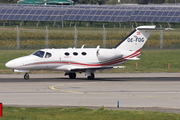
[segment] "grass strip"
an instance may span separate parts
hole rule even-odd
[[[27,108],[9,107],[4,107],[3,110],[3,116],[0,120],[179,120],[180,118],[180,114],[176,113],[166,113],[155,111],[140,111],[134,110],[130,111],[118,110],[107,110],[106,108],[102,107],[98,109],[88,109],[84,107],[70,108]]]

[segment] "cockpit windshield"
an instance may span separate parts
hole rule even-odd
[[[37,56],[41,58],[43,58],[45,52],[43,51],[38,51],[32,54],[36,56]]]

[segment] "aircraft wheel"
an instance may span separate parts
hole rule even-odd
[[[91,76],[86,77],[90,80],[93,80],[95,77],[94,73],[91,73]]]
[[[76,77],[76,73],[69,73],[69,78],[71,79],[75,79]]]
[[[29,74],[27,73],[24,75],[24,79],[27,80],[29,79]]]

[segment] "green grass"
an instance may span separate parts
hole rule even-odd
[[[4,107],[3,110],[3,116],[0,120],[179,120],[180,118],[180,114],[176,113],[165,113],[154,111],[138,111],[134,110],[130,111],[116,110],[107,110],[106,108],[102,107],[98,109],[88,109],[83,107],[71,108],[26,108],[8,107]]]
[[[140,60],[136,61],[129,61],[126,63],[125,64],[126,68],[124,69],[113,69],[110,71],[105,71],[103,72],[114,73],[143,73],[162,72],[180,72],[180,49],[175,49],[177,50],[141,50],[142,55],[140,56]],[[34,52],[36,50],[1,50],[0,53],[0,74],[7,73],[13,73],[11,70],[5,67],[5,63],[15,58],[23,56],[28,55]],[[32,71],[32,73],[47,73],[47,72],[51,73],[53,71]],[[136,63],[139,63],[138,69],[136,69]],[[168,63],[172,64],[171,65],[169,69],[168,68]]]
[[[126,71],[129,72],[180,72],[180,64],[179,59],[180,61],[180,54],[179,56],[180,51],[179,49],[177,50],[142,50],[141,53],[140,60],[138,61],[130,61],[125,64],[126,66]],[[139,63],[138,69],[136,69],[136,63]],[[168,67],[168,63],[170,63],[171,64],[169,70]]]

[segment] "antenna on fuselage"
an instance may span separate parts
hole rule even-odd
[[[100,45],[98,45],[97,48],[98,50],[100,47]]]
[[[82,45],[81,49],[83,49],[85,45]]]

